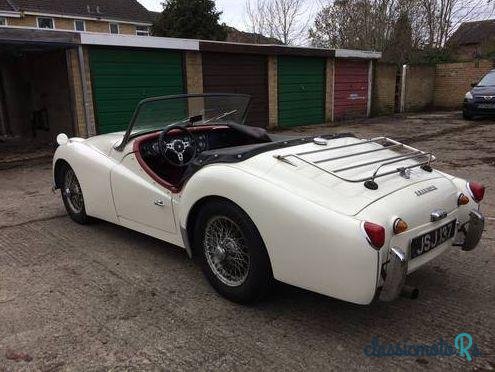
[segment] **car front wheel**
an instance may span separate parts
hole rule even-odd
[[[464,110],[462,116],[463,114],[463,119],[466,120],[471,120],[473,119],[473,115],[468,112]]]
[[[234,204],[223,200],[219,200],[209,203],[199,211],[194,237],[195,251],[199,256],[202,268],[211,285],[223,296],[235,302],[247,304],[254,302],[262,298],[270,290],[272,282],[272,274],[270,262],[266,249],[257,228],[244,211]]]
[[[70,217],[76,222],[81,224],[85,224],[89,222],[89,218],[86,214],[83,195],[81,187],[74,171],[70,166],[66,165],[62,172],[62,178],[61,193],[64,205]]]

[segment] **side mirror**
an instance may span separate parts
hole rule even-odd
[[[476,87],[478,84],[478,82],[472,82],[471,85],[471,87]]]

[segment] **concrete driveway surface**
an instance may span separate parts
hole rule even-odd
[[[73,223],[65,214],[59,195],[51,193],[50,164],[19,167],[0,171],[0,370],[215,370],[326,370],[330,369],[373,370],[391,369],[396,370],[493,370],[495,366],[495,219],[495,123],[489,120],[464,122],[458,113],[430,113],[368,120],[346,126],[301,128],[286,133],[305,134],[351,132],[363,137],[386,135],[435,153],[439,160],[434,167],[486,184],[487,190],[483,210],[488,217],[486,232],[479,248],[472,252],[463,252],[454,248],[410,276],[409,283],[421,289],[419,300],[399,299],[392,303],[374,303],[368,306],[353,305],[285,285],[279,284],[270,298],[255,306],[245,307],[231,303],[218,296],[207,283],[199,269],[182,250],[135,232],[103,222],[82,226]],[[381,343],[435,344],[440,339],[453,345],[455,336],[462,332],[469,332],[482,355],[470,361],[458,356],[369,357],[364,354],[374,336]]]

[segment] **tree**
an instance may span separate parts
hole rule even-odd
[[[489,0],[343,0],[336,0],[332,3],[322,8],[316,17],[314,25],[310,30],[310,40],[313,45],[323,47],[386,50],[390,43],[397,43],[402,32],[406,31],[410,36],[412,49],[442,49],[453,32],[460,23],[480,16],[486,7],[482,6]]]
[[[217,11],[213,0],[167,0],[162,3],[164,9],[160,16],[153,26],[152,31],[154,36],[159,36],[200,39],[209,40],[225,40],[227,36],[227,29],[225,24],[219,24],[219,18],[222,13]]]
[[[468,21],[480,17],[486,9],[487,0],[473,0],[469,1],[463,0],[418,0],[418,5],[423,23],[423,27],[424,43],[427,48],[443,48],[452,34],[462,22]]]
[[[399,65],[402,65],[410,61],[410,58],[413,51],[413,43],[412,28],[409,16],[405,11],[399,17],[395,24],[390,40],[387,44],[383,52],[383,60],[389,62],[393,62]]]
[[[393,18],[392,13],[395,12],[396,0],[339,0],[327,6],[323,7],[317,15],[313,27],[309,30],[312,46],[332,48],[367,49],[382,50],[390,37],[393,27]]]
[[[307,31],[308,20],[305,16],[306,10],[304,6],[304,0],[247,0],[246,5],[247,22],[251,32],[264,35],[281,40],[283,44],[290,45],[303,42],[303,39]]]

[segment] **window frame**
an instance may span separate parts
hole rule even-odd
[[[136,35],[139,36],[150,36],[151,32],[150,34],[151,31],[149,26],[136,25]],[[143,31],[145,30],[138,30],[138,28],[142,28],[147,30]],[[141,35],[140,33],[141,31]]]
[[[74,30],[80,32],[86,32],[86,24],[85,20],[79,19],[75,19],[74,22]],[[83,28],[82,30],[78,30],[77,27],[77,22],[82,22]]]
[[[120,34],[120,25],[118,23],[112,22],[110,23],[109,24],[109,30],[110,34],[111,34],[115,35]],[[117,26],[117,33],[112,32],[112,25]]]
[[[0,22],[0,27],[4,26],[8,26],[8,18],[3,16],[0,16],[0,21],[2,21],[5,23],[1,24]]]
[[[37,17],[37,28],[40,29],[54,29],[56,28],[55,23],[55,19],[52,17],[44,16],[41,16]],[[41,19],[51,20],[52,26],[51,28],[47,27],[40,27],[40,23],[39,23]]]

